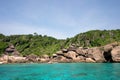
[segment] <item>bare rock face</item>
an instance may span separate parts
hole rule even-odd
[[[10,55],[14,55],[19,56],[20,53],[15,49],[14,44],[13,46],[12,44],[8,46],[5,51],[5,54]]]
[[[75,59],[76,59],[77,54],[73,51],[68,51],[68,52],[64,54],[64,56],[74,60]]]
[[[113,48],[113,46],[111,45],[108,45],[104,46],[104,51],[107,52],[111,51]]]
[[[105,60],[106,58],[106,62],[114,62],[114,60],[112,58],[112,52],[111,54],[112,50],[114,50],[117,45],[118,47],[118,43],[116,42],[112,43],[104,46],[103,48],[104,50],[104,55],[103,53]]]
[[[3,64],[8,63],[8,55],[2,55],[4,56],[0,57],[0,61],[2,65]]]
[[[84,49],[80,47],[76,49],[76,53],[82,56],[85,56],[87,53],[87,49]]]
[[[26,62],[26,57],[14,56],[9,56],[8,59],[8,63],[22,63]]]
[[[86,62],[88,62],[95,63],[96,61],[91,58],[86,58]]]
[[[50,58],[47,54],[43,54],[45,55],[42,55],[39,61],[42,62],[49,62]]]
[[[88,51],[88,58],[92,58],[93,59],[97,62],[105,62],[106,61],[103,54],[105,52],[103,51],[99,48],[95,47],[97,48],[92,48],[92,49]]]
[[[111,52],[112,58],[112,60],[115,62],[120,62],[120,46],[115,47]]]
[[[116,42],[106,45],[103,47],[105,52],[109,52],[115,47],[119,45],[117,44],[119,43]]]
[[[31,54],[27,56],[26,59],[31,62],[37,62],[37,57],[38,59],[37,55]]]
[[[96,48],[93,52],[94,55],[93,56],[96,62],[105,62],[105,60],[103,55],[103,51],[102,51],[98,48]]]
[[[31,54],[26,57],[26,58],[28,62],[41,62],[41,63],[45,62],[49,62],[50,58],[49,56],[45,54],[40,57],[38,57],[38,56],[34,54]]]
[[[67,57],[62,56],[59,56],[55,57],[53,60],[52,58],[52,62],[69,62],[69,59],[65,58]]]
[[[74,60],[74,62],[85,62],[85,57],[81,56],[77,56]]]
[[[26,58],[26,57],[17,56],[13,56],[3,55],[4,56],[0,57],[0,62],[5,63],[23,63],[27,61]]]

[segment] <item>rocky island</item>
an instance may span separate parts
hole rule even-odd
[[[0,64],[11,63],[47,63],[66,62],[90,62],[94,63],[114,62],[120,62],[120,31],[119,29],[117,30],[102,30],[104,31],[96,30],[90,31],[83,33],[81,33],[72,38],[69,38],[65,40],[59,40],[51,37],[39,35],[36,32],[34,35],[28,34],[30,35],[18,35],[4,36],[2,33],[0,36]]]

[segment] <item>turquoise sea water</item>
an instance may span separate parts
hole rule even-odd
[[[120,63],[63,63],[49,64],[43,63],[45,64],[8,64],[0,65],[0,80],[120,80]]]

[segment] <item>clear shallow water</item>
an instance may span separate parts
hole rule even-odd
[[[0,80],[120,80],[120,63],[59,63],[55,64],[8,64],[0,65]]]

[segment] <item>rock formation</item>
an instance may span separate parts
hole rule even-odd
[[[11,44],[6,48],[5,53],[5,54],[10,55],[14,55],[19,56],[20,53],[15,49],[14,45]]]
[[[120,62],[120,45],[119,47],[117,42],[114,43],[110,44],[100,47],[86,48],[80,47],[76,48],[75,46],[70,47],[66,49],[62,49],[61,51],[55,52],[57,53],[53,55],[52,61],[61,62]]]
[[[112,59],[114,62],[120,62],[120,46],[116,46],[116,47],[112,49],[111,53]]]
[[[16,56],[2,55],[4,56],[0,57],[0,60],[1,64],[4,63],[22,63],[27,62],[26,57]]]
[[[74,45],[73,45],[66,49],[62,49],[59,51],[58,51],[52,56],[51,57],[47,55],[43,55],[40,57],[36,56],[38,55],[31,54],[25,57],[21,56],[20,55],[20,54],[15,48],[13,45],[10,45],[6,48],[5,53],[5,54],[0,57],[0,64],[5,63],[20,63],[33,62],[37,62],[41,63],[46,62],[50,63],[57,62],[93,62],[91,63],[100,62],[120,62],[120,45],[119,47],[118,43],[111,43],[113,44],[104,45],[106,46],[97,47],[89,48],[77,47]]]

